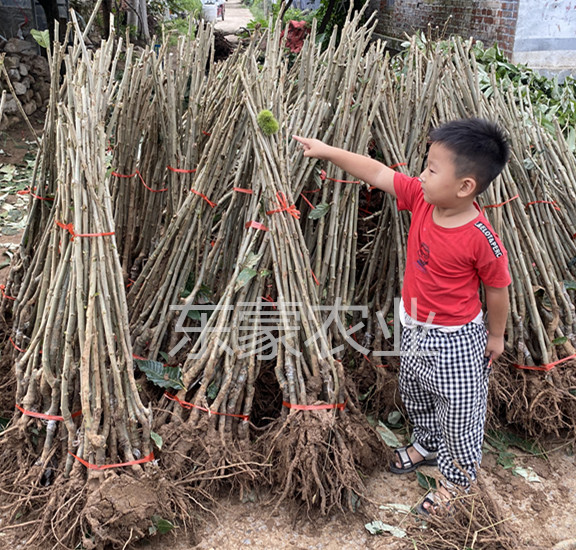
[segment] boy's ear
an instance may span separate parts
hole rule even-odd
[[[478,185],[474,177],[469,176],[461,179],[461,185],[460,189],[458,193],[459,198],[466,198],[470,196],[476,196],[478,187]]]

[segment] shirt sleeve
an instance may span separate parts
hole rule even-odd
[[[394,175],[394,188],[397,198],[397,208],[399,211],[406,210],[413,211],[413,208],[418,198],[422,195],[421,184],[419,178],[411,177],[397,171]]]
[[[478,240],[476,267],[479,277],[483,284],[497,288],[503,288],[508,286],[511,282],[508,260],[508,254],[498,236],[491,228],[479,222],[475,225],[480,231],[481,235]]]

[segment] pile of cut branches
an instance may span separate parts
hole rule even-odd
[[[398,352],[394,305],[401,289],[409,215],[397,212],[393,199],[350,179],[335,167],[305,158],[290,136],[298,133],[373,156],[412,175],[422,171],[430,127],[449,119],[475,115],[493,119],[510,131],[512,162],[480,202],[508,248],[513,279],[506,357],[496,366],[491,396],[492,422],[504,418],[534,435],[576,430],[575,384],[568,365],[576,344],[574,310],[576,255],[574,210],[576,163],[559,127],[552,133],[540,125],[527,98],[493,79],[491,98],[483,93],[471,43],[456,40],[422,49],[415,41],[404,56],[390,60],[382,42],[371,40],[373,22],[350,17],[337,43],[335,31],[326,49],[317,45],[315,25],[297,58],[286,57],[279,25],[219,64],[212,63],[212,29],[200,27],[196,41],[183,40],[172,50],[134,52],[113,37],[92,54],[85,47],[79,31],[69,52],[56,46],[51,54],[53,93],[32,188],[28,227],[1,302],[8,325],[2,373],[15,384],[16,415],[2,437],[3,490],[19,503],[13,512],[36,511],[37,538],[52,536],[66,545],[77,544],[81,533],[91,532],[94,544],[119,543],[144,535],[153,514],[187,522],[181,491],[210,493],[224,484],[271,484],[282,498],[299,498],[307,508],[355,510],[364,490],[362,476],[388,461],[390,452],[368,422],[362,408],[378,406],[378,414],[393,408],[394,378],[389,368]],[[127,520],[124,501],[107,494],[116,482],[150,496]],[[478,546],[490,547],[496,532],[484,528],[478,523]],[[152,463],[151,437],[161,446],[158,469]],[[105,496],[112,508],[98,511],[93,505]],[[491,507],[486,505],[486,524],[494,521]],[[137,525],[130,535],[120,522]]]

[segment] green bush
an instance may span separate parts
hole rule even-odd
[[[576,80],[568,76],[563,83],[559,83],[557,78],[550,78],[541,75],[524,64],[511,64],[496,44],[486,49],[481,42],[476,42],[473,48],[478,64],[481,77],[480,82],[480,88],[489,98],[493,93],[490,75],[493,71],[497,81],[502,84],[506,90],[511,87],[520,92],[521,96],[530,100],[536,113],[539,115],[541,123],[550,130],[554,129],[556,119],[572,143],[574,139],[574,129],[576,125]]]
[[[513,89],[518,101],[530,102],[542,126],[553,132],[557,120],[572,151],[576,151],[576,79],[568,76],[562,84],[556,77],[551,78],[544,76],[524,65],[511,63],[497,45],[486,48],[482,42],[476,41],[472,47],[472,52],[476,58],[480,80],[479,85],[482,92],[489,98],[494,94],[491,77],[493,73],[497,83],[505,90]],[[433,51],[437,47],[447,52],[454,46],[450,40],[436,42],[426,37],[423,32],[415,36],[417,48]],[[405,50],[393,58],[392,62],[397,71],[406,70],[402,61],[407,54],[411,42],[406,42],[402,45]]]
[[[162,24],[165,36],[168,36],[169,43],[174,43],[179,35],[187,35],[192,29],[192,34],[191,38],[194,38],[195,25],[190,25],[190,20],[198,20],[202,12],[202,4],[201,0],[167,0],[167,7],[174,18],[164,20]]]
[[[269,20],[265,15],[264,2],[268,2],[269,15],[272,19],[273,25],[276,24],[281,6],[281,2],[274,3],[269,0],[245,0],[245,4],[249,7],[254,19],[246,27],[251,30],[257,27],[262,28],[268,28]],[[289,7],[283,15],[282,22],[283,26],[287,25],[290,20],[302,21],[306,21],[311,24],[312,20],[316,17],[317,10],[307,10],[303,11],[293,7]]]

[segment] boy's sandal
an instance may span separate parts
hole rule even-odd
[[[433,516],[438,517],[449,515],[452,513],[451,503],[448,497],[441,495],[434,491],[430,491],[419,504],[415,507],[414,511],[419,515],[425,517]]]
[[[396,474],[403,474],[411,472],[422,466],[437,466],[437,452],[429,452],[424,455],[422,461],[413,462],[407,451],[409,447],[413,447],[415,445],[410,445],[394,449],[400,463],[400,467],[396,465],[395,461],[390,462],[390,471]],[[420,453],[420,449],[416,448],[416,450]]]

